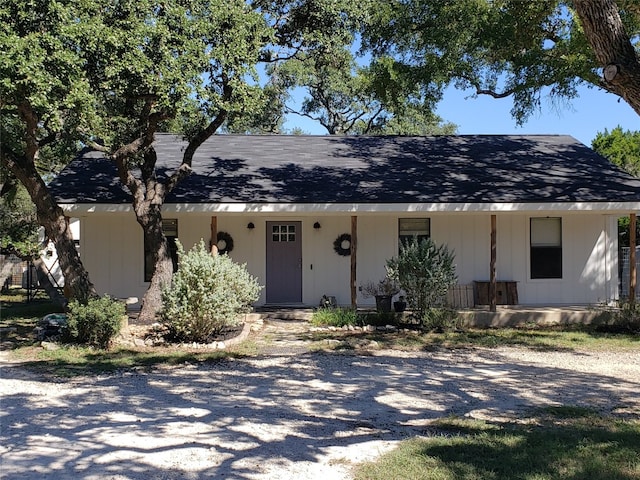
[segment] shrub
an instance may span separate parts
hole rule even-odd
[[[67,323],[62,335],[65,341],[84,344],[101,348],[108,348],[115,337],[120,331],[126,311],[124,303],[107,296],[92,298],[85,304],[75,301],[70,302]]]
[[[454,262],[455,254],[444,245],[438,246],[429,238],[418,241],[417,236],[401,245],[399,256],[387,261],[387,271],[398,280],[401,288],[405,291],[408,304],[418,318],[422,320],[426,311],[437,305],[443,305],[448,291],[457,281]]]
[[[381,326],[390,325],[398,325],[399,316],[392,312],[376,312],[374,313],[367,313],[359,315],[358,323],[364,326],[365,325]]]
[[[163,324],[168,328],[170,336],[177,341],[205,342],[226,328],[238,325],[239,314],[250,311],[252,303],[256,301],[262,288],[254,277],[249,274],[245,265],[235,264],[227,254],[212,256],[202,240],[193,249],[186,253],[178,241],[179,266],[170,287],[166,288],[162,293],[163,304],[161,315]]]
[[[621,302],[619,311],[617,317],[617,323],[621,330],[631,333],[640,333],[640,305],[636,302],[630,303],[632,302],[624,301],[626,302]]]
[[[421,322],[424,329],[429,331],[442,332],[450,330],[459,327],[458,312],[454,309],[447,307],[435,307],[427,310],[425,312]]]
[[[358,318],[356,313],[354,310],[345,308],[320,308],[313,313],[311,324],[318,326],[324,326],[322,325],[340,327],[348,325],[356,325]]]
[[[606,310],[606,315],[603,315],[604,321],[596,326],[597,331],[609,333],[619,333],[636,334],[640,333],[640,304],[636,302],[630,302],[627,300],[621,300],[617,309]]]

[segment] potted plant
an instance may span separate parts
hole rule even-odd
[[[398,285],[394,279],[387,276],[383,279],[377,282],[370,281],[362,285],[361,290],[364,297],[375,297],[376,301],[376,308],[378,312],[386,313],[391,311],[391,303],[392,297],[398,293],[399,291]]]
[[[395,312],[400,313],[405,311],[407,305],[406,301],[405,296],[401,295],[398,300],[398,301],[393,302],[393,304]]]

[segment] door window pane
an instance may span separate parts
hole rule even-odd
[[[272,241],[277,242],[296,242],[296,225],[272,225]]]

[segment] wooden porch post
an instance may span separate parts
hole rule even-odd
[[[629,259],[630,265],[629,302],[631,305],[635,304],[636,294],[636,281],[637,277],[636,258],[636,218],[636,214],[632,213],[630,216],[630,223],[629,227],[630,229],[629,242],[630,252]]]
[[[490,312],[496,312],[497,296],[496,267],[497,248],[496,243],[496,214],[491,214],[491,243],[490,266],[490,279],[489,290]]]
[[[354,310],[357,309],[357,216],[351,216],[351,235],[350,276],[351,305]]]
[[[217,244],[217,219],[216,215],[211,217],[210,236],[211,234],[210,241],[210,249],[212,255],[217,255],[218,251]]]

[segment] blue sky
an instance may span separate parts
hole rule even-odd
[[[581,87],[579,97],[566,104],[555,106],[543,98],[541,111],[532,115],[526,124],[519,128],[509,113],[512,106],[511,99],[496,99],[486,96],[471,98],[471,91],[461,91],[451,87],[446,92],[436,112],[443,118],[458,125],[458,133],[463,134],[568,134],[590,147],[597,133],[606,129],[611,130],[619,125],[626,130],[640,130],[640,117],[622,100],[618,101],[618,97],[595,88]],[[290,114],[285,125],[286,128],[301,127],[306,133],[320,135],[326,134],[326,130],[311,120]]]

